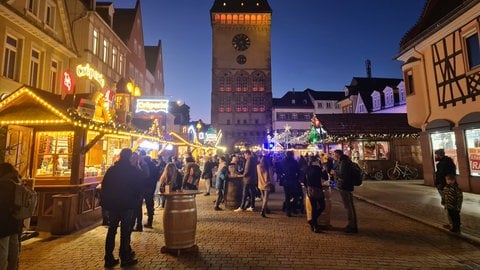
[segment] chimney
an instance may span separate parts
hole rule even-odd
[[[367,75],[367,78],[371,78],[372,77],[371,66],[371,62],[368,58],[365,62]]]

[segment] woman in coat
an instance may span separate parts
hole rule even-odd
[[[258,187],[262,194],[262,207],[261,216],[265,218],[268,211],[268,202],[269,194],[274,182],[273,179],[273,168],[271,160],[269,156],[262,156],[258,165],[257,166],[258,183]]]

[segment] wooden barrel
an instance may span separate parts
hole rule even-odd
[[[195,200],[195,195],[188,194],[180,195],[168,196],[165,206],[163,219],[164,229],[165,247],[169,249],[182,249],[189,248],[195,245],[195,240],[197,217],[197,212]]]
[[[226,182],[225,189],[225,207],[228,209],[236,209],[240,206],[242,198],[243,188],[243,186],[242,177],[231,177],[233,178],[229,178]]]

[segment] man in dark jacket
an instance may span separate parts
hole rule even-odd
[[[342,150],[335,150],[333,156],[334,160],[336,161],[336,165],[335,169],[330,172],[335,177],[337,184],[338,189],[340,193],[344,206],[347,211],[348,217],[348,225],[344,229],[345,232],[350,233],[358,233],[356,213],[353,201],[353,194],[354,186],[353,181],[351,177],[351,172],[352,166],[351,161],[348,156],[344,155]]]
[[[243,184],[242,199],[240,207],[233,211],[254,211],[255,206],[256,188],[258,183],[257,166],[257,160],[254,154],[250,150],[246,150],[244,154],[246,161],[245,166],[243,172]],[[249,206],[247,209],[247,198],[249,201]]]
[[[118,264],[119,260],[114,257],[113,253],[115,245],[115,236],[119,225],[121,222],[120,235],[120,249],[119,253],[122,266],[134,265],[138,262],[130,246],[134,208],[136,207],[141,196],[142,187],[137,180],[141,177],[140,171],[131,164],[130,160],[132,153],[132,149],[124,148],[120,153],[120,159],[113,166],[109,168],[104,176],[102,183],[101,196],[101,206],[107,210],[110,218],[108,231],[106,236],[105,249],[105,267],[112,267]]]
[[[298,205],[298,202],[301,197],[299,197],[299,193],[303,193],[301,186],[300,180],[301,176],[301,172],[299,163],[294,159],[294,155],[293,151],[288,151],[284,160],[281,165],[282,169],[283,180],[283,184],[285,196],[285,209],[287,217],[291,217],[295,206]]]
[[[13,217],[13,211],[15,207],[14,201],[15,195],[15,183],[19,183],[18,173],[10,163],[2,163],[0,166],[0,269],[17,269],[18,265],[18,258],[20,247],[19,234],[20,236],[22,230],[23,220],[18,220]]]
[[[206,159],[203,170],[202,177],[205,181],[205,183],[206,191],[204,195],[206,196],[210,195],[210,189],[212,185],[213,174],[213,170],[216,164],[215,163],[210,156],[206,156],[205,159]]]
[[[446,184],[446,178],[445,180],[446,175],[456,175],[456,166],[452,159],[445,155],[444,149],[439,149],[434,152],[435,154],[435,161],[437,161],[436,167],[435,178],[435,185],[440,195],[441,199],[441,204],[444,205],[444,188]]]

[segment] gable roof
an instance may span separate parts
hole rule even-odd
[[[146,68],[153,74],[155,74],[157,63],[160,52],[161,44],[161,43],[160,39],[157,46],[144,46],[146,64]]]
[[[72,107],[76,107],[80,98],[77,93],[76,105],[73,105],[73,95],[67,95],[63,101],[59,95],[58,95],[35,88],[23,86],[12,93],[0,102],[0,111],[1,113],[0,122],[16,120],[14,121],[21,121],[33,124],[56,123],[67,123],[72,122],[72,118],[68,113],[68,109]]]
[[[272,101],[272,105],[275,109],[275,107],[280,108],[304,108],[311,109],[315,108],[307,92],[305,91],[301,92],[291,91],[286,92],[283,97],[279,98],[273,98]]]
[[[137,5],[134,9],[122,8],[115,8],[115,12],[113,16],[113,29],[115,32],[122,40],[127,45],[129,40],[132,32],[135,21],[136,15],[137,9],[136,11]]]
[[[384,114],[380,113],[376,114],[359,114],[349,113],[347,114],[316,114],[317,119],[322,123],[322,127],[327,131],[330,136],[370,137],[374,134],[379,134],[391,136],[406,134],[417,134],[422,130],[413,127],[408,124],[407,114],[399,113],[394,113]]]
[[[345,93],[342,91],[318,91],[307,88],[307,89],[303,91],[305,92],[311,96],[314,100],[330,100],[339,101],[345,98]]]
[[[422,40],[427,36],[441,27],[450,22],[457,17],[464,13],[464,12],[480,2],[479,0],[427,0],[421,15],[416,23],[403,37],[400,43],[400,52],[407,49],[414,44]]]
[[[215,0],[210,12],[219,12],[228,13],[239,12],[262,13],[267,13],[272,12],[267,0],[246,1],[244,0]]]

